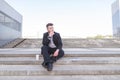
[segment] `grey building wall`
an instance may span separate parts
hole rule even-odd
[[[116,0],[112,5],[112,15],[113,29],[113,36],[116,38],[120,38],[120,0]]]
[[[120,26],[120,0],[119,1],[119,28]]]
[[[0,0],[0,46],[1,46],[17,38],[21,38],[22,36],[22,15],[20,14],[7,3],[6,4],[5,0]]]

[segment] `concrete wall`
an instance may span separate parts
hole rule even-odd
[[[8,27],[4,27],[6,26],[0,24],[0,35],[1,33],[0,38],[0,46],[1,46],[15,39],[20,37],[21,36],[21,32],[15,30]]]
[[[112,15],[113,29],[113,33],[114,37],[119,37],[120,39],[120,3],[119,5],[120,1],[118,0],[116,0],[112,5]]]
[[[8,19],[8,22],[2,22],[1,20],[0,25],[0,46],[1,46],[17,38],[21,38],[22,36],[22,15],[20,14],[7,3],[6,4],[5,0],[0,0],[0,13],[5,15],[6,17],[19,24],[20,26],[15,25],[17,26],[11,26],[11,24]],[[13,22],[12,25],[14,24]],[[20,29],[15,29],[18,28]]]
[[[119,27],[120,25],[120,0],[119,1]]]
[[[20,14],[13,8],[7,3],[6,4],[5,0],[0,0],[0,11],[6,13],[4,14],[8,15],[19,22],[22,23],[22,15]]]

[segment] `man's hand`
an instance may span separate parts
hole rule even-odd
[[[58,49],[55,51],[53,56],[56,57],[57,57],[59,53],[59,49]]]
[[[54,35],[54,31],[52,31],[49,33],[49,37],[52,37]]]

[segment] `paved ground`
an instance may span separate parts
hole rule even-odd
[[[120,48],[120,39],[62,39],[63,41],[63,47],[66,48]],[[40,48],[42,45],[42,39],[27,39],[20,44],[15,47],[17,48]],[[14,42],[4,46],[4,48],[11,48],[11,46],[13,43],[16,44],[14,43],[18,44],[16,43],[20,41],[15,40],[17,41],[14,41]]]

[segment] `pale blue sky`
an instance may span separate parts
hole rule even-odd
[[[6,1],[14,8],[20,13],[23,15],[23,37],[39,37],[41,38],[43,33],[47,30],[46,29],[45,25],[49,22],[51,22],[55,24],[55,30],[60,33],[62,37],[82,37],[93,36],[98,34],[105,35],[111,35],[112,33],[112,21],[111,4],[116,0],[4,0]]]

